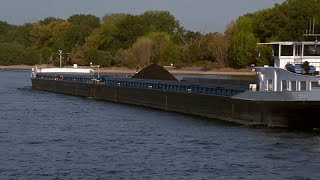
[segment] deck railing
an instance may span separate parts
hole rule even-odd
[[[200,84],[192,83],[170,82],[164,82],[150,81],[152,82],[136,80],[132,81],[131,79],[126,80],[122,79],[109,79],[105,81],[105,85],[118,86],[127,87],[131,88],[152,89],[164,91],[181,92],[191,93],[198,94],[214,95],[225,96],[232,96],[245,91],[245,88],[239,88],[228,86],[224,86],[216,84],[217,85],[211,84]]]

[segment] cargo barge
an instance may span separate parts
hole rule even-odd
[[[308,56],[305,50],[313,45],[316,49],[318,44],[315,45],[308,42],[278,42],[276,43],[269,43],[273,48],[275,62],[273,67],[253,67],[252,70],[257,74],[257,81],[250,83],[245,86],[238,84],[207,82],[178,81],[173,79],[165,80],[157,77],[150,66],[142,70],[136,74],[149,74],[148,78],[121,77],[113,76],[100,76],[94,73],[92,69],[88,70],[75,67],[71,68],[62,68],[50,71],[50,68],[40,69],[34,68],[31,75],[32,87],[33,89],[66,94],[116,102],[131,104],[210,118],[246,125],[260,125],[270,127],[277,127],[293,129],[307,129],[320,128],[319,112],[320,108],[320,76],[317,75],[320,66],[320,54],[313,54],[313,56]],[[300,73],[289,71],[284,67],[288,64],[294,66],[305,67],[306,58],[309,61],[306,67]],[[165,69],[161,67],[163,73],[169,73]],[[76,72],[71,69],[79,69]],[[314,70],[312,73],[308,70]]]

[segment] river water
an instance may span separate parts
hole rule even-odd
[[[31,90],[30,71],[0,71],[0,179],[96,179],[158,179],[162,180],[173,179],[320,179],[320,132],[290,132],[280,129],[255,128],[230,124],[208,119],[128,105],[120,104],[40,91]]]

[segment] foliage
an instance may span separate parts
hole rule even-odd
[[[23,64],[26,59],[26,53],[27,53],[26,49],[23,45],[13,42],[15,43],[10,43],[4,42],[6,43],[0,43],[0,64],[3,65],[16,65]]]
[[[65,32],[71,25],[69,22],[65,21],[53,21],[48,24],[44,24],[38,23],[34,24],[32,29],[31,30],[30,34],[32,43],[38,48],[41,48],[44,44],[44,46],[55,47],[56,50],[61,49],[61,46],[65,48],[65,42],[62,36]]]
[[[230,44],[230,41],[226,35],[219,33],[213,33],[215,34],[210,34],[208,37],[208,41],[207,45],[208,49],[209,47],[208,52],[210,52],[212,57],[214,57],[216,62],[222,66],[225,66],[229,64],[228,59],[228,52]]]
[[[231,57],[230,62],[234,67],[241,68],[245,67],[249,65],[254,62],[255,58],[255,52],[258,40],[257,40],[252,32],[253,26],[253,19],[250,17],[246,16],[238,19],[236,23],[237,23],[235,27],[234,32],[231,43],[231,48],[230,55]]]
[[[151,56],[152,56],[153,46],[154,45],[152,40],[149,38],[143,37],[141,38],[140,38],[135,42],[131,48],[135,57],[135,59],[137,59],[139,65],[143,65],[142,66],[150,64]]]
[[[242,68],[254,63],[255,55],[255,51],[257,43],[257,41],[253,34],[254,33],[246,33],[242,31],[238,32],[231,42],[232,43],[231,48],[232,50],[230,55],[232,56],[231,63],[234,67]]]
[[[238,18],[235,25],[235,29],[232,36],[232,41],[230,49],[230,60],[233,66],[238,67],[244,67],[250,65],[250,63],[254,63],[258,65],[263,64],[267,64],[272,65],[273,60],[270,59],[270,55],[271,51],[269,47],[254,47],[255,42],[287,41],[297,41],[304,40],[303,34],[306,33],[306,29],[309,29],[310,22],[315,18],[319,21],[320,13],[318,10],[320,7],[320,0],[288,0],[281,4],[275,4],[274,8],[267,9],[243,16]],[[315,25],[315,34],[320,28],[319,23]],[[257,51],[263,52],[260,57],[257,57]]]
[[[38,23],[42,25],[47,25],[51,23],[57,21],[61,21],[59,22],[64,21],[63,19],[52,17],[48,17],[44,19],[39,21]]]
[[[206,33],[202,31],[194,31],[186,30],[175,17],[167,11],[147,11],[139,15],[123,14],[107,14],[101,18],[88,14],[75,14],[65,20],[53,17],[49,17],[31,24],[12,25],[0,20],[0,63],[8,65],[15,64],[46,64],[51,57],[57,57],[58,49],[70,54],[74,62],[83,65],[87,65],[91,62],[103,66],[125,66],[133,68],[154,62],[164,65],[173,64],[180,67],[187,66],[224,67],[231,66],[237,68],[247,67],[253,63],[257,65],[272,64],[270,47],[257,45],[258,42],[306,40],[302,35],[308,29],[313,18],[320,19],[320,0],[287,0],[281,4],[277,4],[272,8],[262,10],[241,16],[235,21],[229,22],[224,33]],[[315,33],[319,33],[320,23],[315,24]]]
[[[91,64],[103,66],[105,67],[110,66],[112,59],[110,54],[106,52],[93,47],[91,47],[86,50],[86,56],[87,64],[93,63]]]
[[[71,23],[73,25],[72,26],[65,34],[65,38],[69,38],[65,41],[69,41],[71,42],[70,45],[80,44],[81,45],[85,43],[85,39],[92,33],[92,31],[100,27],[100,19],[94,15],[76,14],[77,15],[70,16],[67,21]]]
[[[51,48],[47,47],[43,47],[42,49],[41,47],[40,54],[40,58],[41,56],[40,63],[40,64],[47,63],[48,63],[51,58],[54,58],[52,57],[53,55],[53,50]]]
[[[137,64],[138,61],[135,56],[132,50],[130,49],[125,50],[121,49],[119,49],[115,55],[114,58],[115,64],[119,65],[117,66],[122,66],[131,68],[135,68]]]
[[[258,52],[256,60],[255,65],[261,66],[266,65],[272,65],[274,60],[273,61],[272,55],[272,51],[271,47],[267,46],[258,46]]]
[[[7,38],[6,36],[14,27],[14,26],[7,23],[8,22],[0,21],[0,42],[7,42]]]
[[[155,63],[164,61],[164,57],[165,51],[168,45],[169,46],[171,42],[170,35],[164,32],[153,32],[155,33],[151,33],[147,36],[153,41],[154,50],[153,48],[152,61],[152,62],[156,62]]]
[[[141,17],[145,25],[144,25],[147,29],[148,27],[148,32],[165,32],[171,35],[173,35],[175,29],[180,28],[180,24],[178,20],[177,21],[173,15],[172,15],[167,11],[147,11],[141,15]]]

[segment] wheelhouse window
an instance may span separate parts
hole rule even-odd
[[[272,52],[273,54],[271,55],[275,56],[279,56],[279,45],[277,44],[278,45],[273,45],[272,48]]]
[[[320,56],[320,46],[310,45],[305,45],[304,48],[304,56]]]
[[[302,45],[296,45],[295,48],[295,56],[301,56],[302,54]]]
[[[291,45],[281,45],[281,56],[293,56],[293,46]]]

